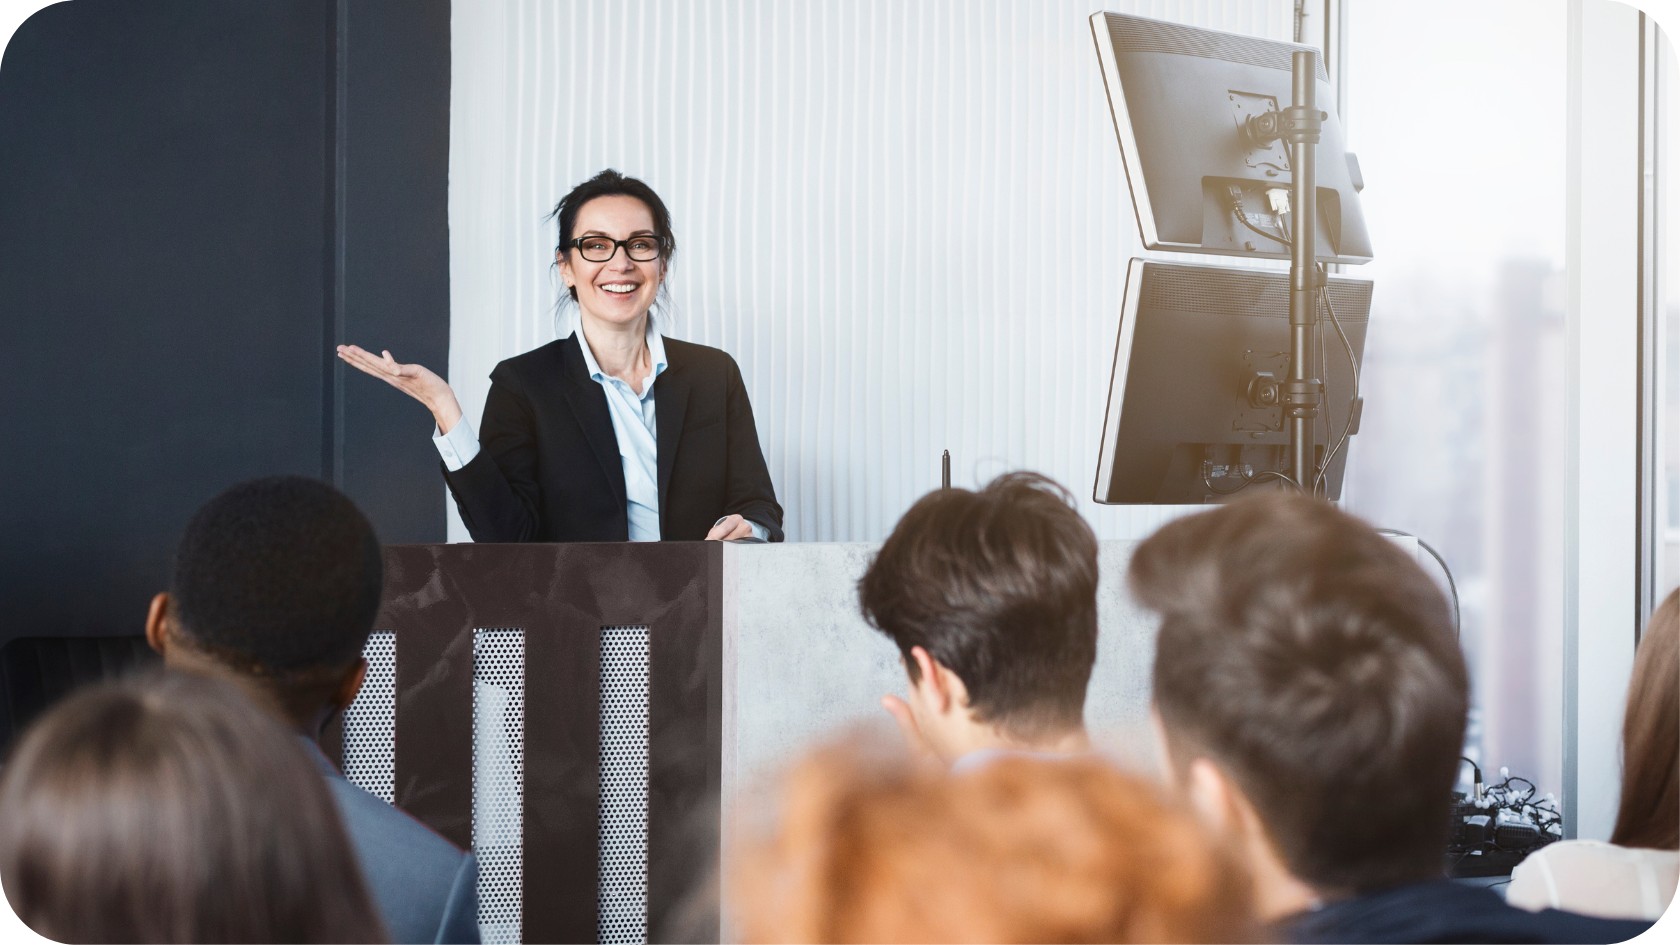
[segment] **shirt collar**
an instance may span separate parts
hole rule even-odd
[[[302,733],[296,733],[296,737],[303,743],[305,749],[323,775],[330,777],[344,777],[338,767],[328,758],[316,739],[313,739]]]
[[[649,315],[645,339],[652,363],[652,370],[649,376],[650,380],[657,377],[667,369],[668,364],[662,335],[655,326],[654,318]],[[607,376],[603,371],[593,353],[580,325],[576,333],[589,376],[598,383],[604,382]]]
[[[1085,756],[1086,752],[1061,753],[1009,748],[981,748],[966,753],[954,759],[950,765],[950,772],[954,774],[976,771],[998,761],[1008,758],[1026,758],[1052,761]]]

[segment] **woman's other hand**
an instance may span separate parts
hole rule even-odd
[[[730,514],[721,520],[709,530],[705,540],[734,540],[754,537],[755,534],[750,524],[740,514]]]
[[[447,434],[460,419],[462,412],[455,395],[449,384],[435,373],[419,364],[403,364],[396,361],[387,349],[379,357],[355,345],[339,345],[335,351],[340,359],[365,373],[380,379],[424,404],[433,414],[439,433]]]

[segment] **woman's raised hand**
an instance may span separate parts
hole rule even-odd
[[[335,351],[340,359],[365,373],[383,380],[422,403],[431,411],[440,433],[448,433],[463,414],[451,386],[435,373],[419,364],[403,364],[396,361],[387,349],[378,357],[356,345],[338,345]]]

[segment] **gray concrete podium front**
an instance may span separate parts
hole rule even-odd
[[[906,678],[893,642],[865,622],[858,607],[857,585],[878,545],[865,543],[793,543],[776,545],[728,545],[723,551],[723,684],[722,785],[727,802],[823,738],[859,722],[890,722],[878,703],[882,694],[905,692]],[[1104,541],[1099,545],[1098,656],[1087,697],[1086,721],[1099,748],[1142,762],[1152,755],[1148,724],[1149,679],[1157,620],[1136,606],[1125,591],[1125,571],[1136,541]]]

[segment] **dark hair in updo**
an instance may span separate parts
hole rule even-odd
[[[571,240],[579,211],[583,205],[599,197],[620,195],[635,198],[647,206],[652,217],[655,233],[662,242],[662,263],[667,268],[675,254],[676,244],[667,207],[651,187],[641,180],[609,168],[573,188],[554,208],[548,217],[557,221],[557,242],[556,251],[559,256],[568,256],[573,249],[567,243]],[[567,290],[575,302],[577,294],[574,286]]]

